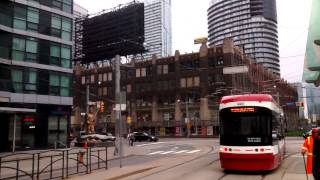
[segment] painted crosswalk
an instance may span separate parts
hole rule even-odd
[[[175,150],[161,151],[157,151],[146,154],[148,155],[160,155],[175,154],[191,154],[196,153],[202,151],[198,149],[195,150],[179,150],[173,151]]]

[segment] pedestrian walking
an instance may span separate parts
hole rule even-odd
[[[130,146],[133,146],[133,144],[135,140],[135,138],[133,133],[130,133],[129,138],[129,142]]]
[[[320,138],[319,133],[317,128],[313,128],[311,132],[312,132],[312,135],[307,137],[304,142],[302,147],[301,152],[304,157],[305,153],[307,156],[307,161],[305,169],[306,169],[306,173],[309,177],[312,174],[315,180],[320,180],[320,175],[319,177],[320,169]]]

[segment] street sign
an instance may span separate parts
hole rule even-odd
[[[289,102],[285,104],[287,105],[285,106],[296,106],[296,102]]]
[[[224,67],[223,70],[223,74],[235,74],[244,73],[248,73],[249,70],[247,69],[249,69],[248,66],[234,66],[232,67]]]

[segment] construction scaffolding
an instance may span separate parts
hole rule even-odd
[[[87,64],[100,61],[107,61],[118,55],[124,56],[145,53],[144,42],[144,4],[134,1],[128,4],[119,6],[109,10],[103,10],[102,12],[92,15],[90,15],[76,19],[75,28],[75,50],[74,61],[79,62],[83,64]]]

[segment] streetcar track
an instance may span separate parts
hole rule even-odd
[[[210,148],[210,150],[206,153],[194,158],[189,161],[186,161],[175,165],[158,171],[138,178],[136,179],[141,179],[152,176],[158,174],[162,173],[173,168],[175,168],[192,162],[204,157],[205,156],[215,151],[214,146],[209,146]],[[210,166],[211,165],[219,161],[220,159],[221,158],[217,158],[215,159],[203,166],[204,167]],[[294,153],[290,153],[288,154],[286,153],[282,161],[283,161],[294,155],[298,154],[300,154],[296,152]],[[224,173],[218,180],[222,180],[223,179],[229,175],[231,175],[225,172]],[[285,174],[286,172],[289,167],[288,165],[284,170],[281,176],[282,179]],[[261,180],[265,179],[268,174],[261,174],[257,176],[261,176]],[[280,167],[279,165],[278,169]]]
[[[209,151],[206,153],[196,157],[188,161],[183,162],[179,164],[177,164],[173,166],[166,168],[150,174],[140,177],[137,179],[141,179],[152,176],[153,175],[159,174],[166,171],[171,169],[174,168],[184,165],[197,160],[209,154],[214,151],[214,147],[212,146],[208,146],[210,147],[210,151]],[[209,163],[209,165],[219,160],[219,159],[220,158],[216,159]],[[208,166],[207,164],[206,166]]]

